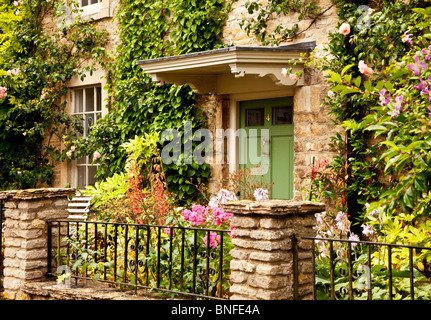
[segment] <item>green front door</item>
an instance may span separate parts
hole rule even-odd
[[[293,97],[246,101],[240,103],[240,125],[243,130],[245,137],[240,139],[240,168],[248,167],[253,169],[252,173],[258,174],[264,183],[274,183],[272,187],[271,194],[272,199],[292,199],[293,197],[293,125]]]

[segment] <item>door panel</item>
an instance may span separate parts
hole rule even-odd
[[[293,199],[293,193],[293,97],[288,97],[286,98],[281,98],[247,101],[241,102],[240,107],[240,126],[244,131],[246,137],[240,140],[240,168],[253,168],[255,174],[262,174],[261,178],[264,183],[274,183],[271,197],[274,199]]]
[[[272,193],[272,199],[293,199],[293,161],[289,161],[289,159],[293,159],[293,136],[271,136],[271,154],[273,155],[270,159],[271,163],[272,181],[274,183]]]

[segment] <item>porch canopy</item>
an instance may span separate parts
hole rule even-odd
[[[219,49],[139,61],[136,62],[145,72],[151,75],[153,81],[160,85],[170,83],[179,85],[188,84],[197,94],[233,94],[250,92],[279,90],[294,85],[299,86],[304,84],[303,76],[295,82],[281,73],[282,68],[293,67],[293,73],[304,68],[303,63],[298,63],[294,66],[289,66],[289,60],[301,58],[301,54],[307,53],[315,48],[315,41],[310,41],[274,47],[256,47],[234,46]]]

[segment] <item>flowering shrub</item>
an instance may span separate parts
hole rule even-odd
[[[322,62],[321,69],[327,73],[330,89],[325,104],[329,106],[335,122],[347,129],[346,137],[333,137],[333,147],[339,154],[328,167],[340,178],[341,191],[345,195],[339,199],[349,198],[349,204],[357,202],[356,206],[349,205],[348,213],[355,231],[362,240],[421,245],[428,245],[430,238],[429,218],[431,211],[430,203],[431,151],[430,119],[431,113],[431,100],[429,94],[431,75],[429,65],[431,58],[428,30],[431,11],[423,1],[397,2],[383,1],[375,3],[368,28],[358,28],[359,14],[355,5],[340,6],[340,16],[343,23],[349,23],[350,32],[342,32],[341,28],[331,36],[328,50],[333,54],[331,61]],[[428,278],[431,258],[428,252],[414,252],[413,259],[415,268]],[[392,252],[395,270],[403,270],[408,262],[408,250],[395,248]],[[373,255],[373,259],[380,262],[380,267],[385,270],[382,260],[387,262],[387,253],[378,251]],[[397,289],[402,291],[402,283]]]
[[[54,0],[43,0],[13,1],[0,0],[0,36],[1,40],[0,53],[0,189],[23,188],[34,187],[41,183],[50,184],[54,172],[53,168],[55,164],[75,156],[81,156],[85,150],[76,150],[75,155],[67,142],[73,140],[82,130],[81,118],[71,116],[65,111],[66,103],[64,97],[67,92],[66,82],[74,76],[84,77],[84,71],[93,70],[90,59],[101,60],[104,56],[103,46],[106,32],[97,30],[89,21],[78,20],[66,25],[61,23],[62,13],[59,9],[64,5],[64,1]],[[41,21],[46,21],[45,17],[51,13],[59,21],[57,30],[48,33],[46,28],[41,28]],[[56,138],[61,142],[59,146],[50,142]],[[61,31],[65,35],[61,37],[57,33]],[[67,39],[66,43],[61,42],[62,38]]]
[[[325,195],[324,190],[329,186],[330,182],[329,172],[326,171],[329,164],[329,160],[325,157],[319,157],[316,162],[315,157],[313,157],[313,161],[307,168],[305,174],[306,178],[310,179],[310,183],[309,192],[307,199],[311,201],[316,200]]]

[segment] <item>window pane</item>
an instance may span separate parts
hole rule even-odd
[[[273,107],[273,124],[276,125],[288,124],[292,124],[292,113],[293,111],[291,106],[287,106],[285,107]]]
[[[264,108],[260,108],[258,109],[247,109],[246,112],[246,126],[263,126],[264,124]]]
[[[74,92],[74,99],[75,97],[74,106],[74,113],[82,113],[83,111],[83,90],[81,89],[75,89]]]
[[[91,0],[91,4],[95,4],[99,2],[98,0]]]
[[[87,6],[88,4],[88,0],[81,0],[81,6]]]
[[[86,88],[85,91],[85,112],[90,112],[94,111],[94,89],[93,87],[91,88]]]
[[[95,121],[94,114],[86,114],[85,117],[86,124],[85,127],[85,135],[88,136],[90,134],[92,125],[96,122]]]
[[[84,166],[78,166],[77,169],[77,186],[82,189],[85,188],[86,184],[86,167]]]
[[[101,87],[97,87],[96,90],[96,109],[97,111],[101,111],[102,109],[102,102],[101,91]]]
[[[96,181],[95,175],[96,175],[97,170],[97,166],[88,166],[88,184],[90,185],[94,185]]]

